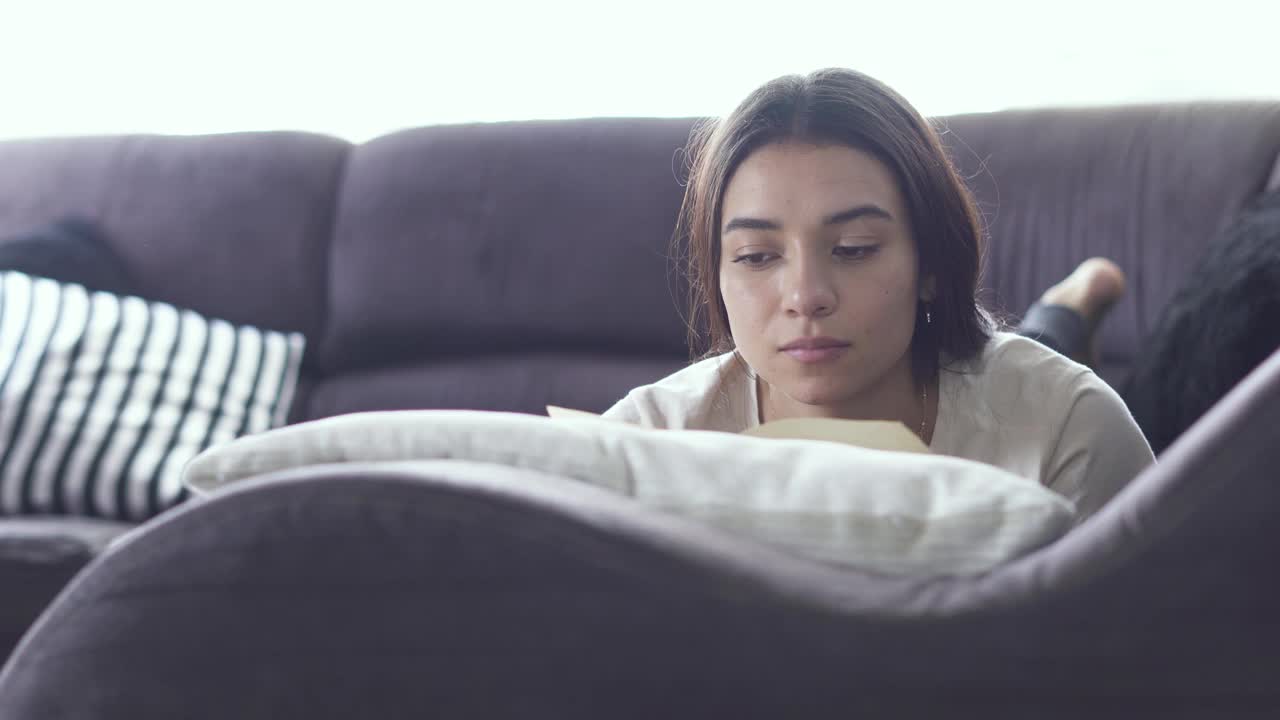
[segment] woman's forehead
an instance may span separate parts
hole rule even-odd
[[[751,153],[737,168],[726,187],[722,204],[722,215],[727,223],[735,213],[768,219],[788,217],[828,216],[851,206],[865,204],[880,205],[897,218],[902,210],[900,192],[891,171],[872,154],[844,145],[818,145],[796,142],[784,142],[765,146]]]

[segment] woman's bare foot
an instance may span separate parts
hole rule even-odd
[[[1087,357],[1072,356],[1073,360],[1095,367],[1099,360],[1096,339],[1097,328],[1106,314],[1124,293],[1126,281],[1123,271],[1113,262],[1105,258],[1095,257],[1084,261],[1067,277],[1044,292],[1040,299],[1041,303],[1068,307],[1081,315],[1084,319],[1089,336]]]

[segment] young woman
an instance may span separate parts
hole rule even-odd
[[[676,237],[684,245],[691,284],[691,334],[706,343],[706,358],[654,384],[634,389],[605,416],[648,426],[738,432],[763,422],[795,417],[898,420],[917,433],[934,451],[991,464],[1048,486],[1075,502],[1080,519],[1093,513],[1154,459],[1149,447],[1118,395],[1089,369],[1027,337],[996,331],[975,297],[983,237],[974,203],[930,124],[896,92],[864,75],[841,68],[776,79],[755,91],[727,118],[698,130],[690,144],[688,185]],[[1059,299],[1105,305],[1105,296],[1081,289],[1108,275],[1097,263],[1055,288]]]

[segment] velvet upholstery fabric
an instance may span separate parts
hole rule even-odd
[[[549,351],[683,356],[685,333],[675,303],[685,295],[667,253],[682,194],[675,169],[693,122],[682,120],[592,120],[419,128],[379,138],[353,150],[340,195],[332,249],[329,326],[317,360],[330,373],[429,357]]]
[[[74,705],[128,687],[130,671],[115,652],[76,655],[67,643],[159,653],[137,667],[192,686],[183,696],[210,699],[208,712],[279,689],[269,668],[231,663],[244,690],[236,695],[168,657],[241,660],[224,629],[270,629],[269,614],[245,622],[210,598],[184,595],[201,577],[233,585],[272,571],[309,582],[381,555],[406,563],[384,575],[336,575],[341,583],[391,583],[440,568],[440,587],[480,567],[479,588],[512,574],[535,597],[559,580],[579,623],[537,625],[555,608],[509,594],[389,598],[381,633],[409,627],[438,630],[461,650],[410,670],[392,670],[394,651],[348,681],[326,669],[305,685],[355,693],[459,664],[479,687],[487,670],[525,690],[502,695],[498,679],[486,686],[487,699],[426,684],[432,708],[557,707],[557,696],[587,715],[611,695],[578,695],[563,682],[576,669],[638,715],[670,697],[703,714],[824,708],[950,712],[961,706],[976,716],[1107,716],[1212,714],[1214,701],[1237,717],[1276,709],[1274,690],[1261,676],[1275,656],[1277,591],[1270,568],[1275,463],[1273,378],[1211,412],[1115,505],[1042,555],[973,584],[926,583],[909,587],[865,577],[842,578],[763,560],[701,555],[685,532],[624,530],[641,520],[588,503],[534,515],[582,534],[571,559],[558,550],[527,556],[523,535],[468,535],[447,521],[420,530],[434,545],[396,549],[414,519],[387,509],[399,528],[348,556],[221,553],[272,528],[236,516],[258,500],[284,531],[294,518],[313,534],[332,530],[303,510],[311,491],[254,497],[159,518],[194,534],[172,548],[150,540],[108,557],[50,613],[72,628],[57,638],[49,619],[0,685],[0,716],[25,717],[66,687],[86,688]],[[365,409],[466,408],[539,412],[547,402],[600,411],[632,387],[664,376],[687,359],[681,315],[685,291],[667,251],[680,200],[680,153],[694,120],[610,119],[419,128],[360,144],[303,133],[62,138],[0,142],[0,238],[75,215],[93,221],[145,296],[231,321],[306,333],[309,349],[290,418],[297,420]],[[1117,383],[1127,372],[1142,337],[1202,249],[1252,197],[1280,179],[1280,103],[1246,102],[998,112],[943,118],[944,138],[973,186],[992,230],[983,295],[1011,321],[1047,286],[1091,254],[1111,255],[1130,273],[1130,291],[1102,329],[1103,377]],[[15,638],[41,602],[94,553],[43,535],[51,550],[23,555],[33,566],[0,575],[0,607],[25,607],[0,632]],[[357,645],[362,635],[343,630],[359,597],[339,592],[292,625],[287,610],[304,606],[263,594],[263,606],[285,619],[264,644],[295,636]],[[523,517],[526,504],[452,492],[458,507],[487,508],[469,527]],[[458,610],[456,627],[420,610],[429,599]],[[158,620],[126,599],[176,603]],[[414,480],[408,493],[429,505],[443,497]],[[202,638],[223,643],[211,656],[190,653]],[[637,674],[657,653],[669,674]],[[350,477],[334,486],[339,497],[368,478]],[[779,595],[736,597],[743,583]],[[471,617],[461,611],[480,597],[490,605]],[[679,565],[682,579],[643,571]],[[633,541],[662,552],[616,550]],[[697,573],[683,565],[686,552],[700,557]],[[1023,692],[996,691],[1002,676]]]
[[[563,352],[514,352],[509,354],[448,357],[435,361],[346,373],[322,381],[311,390],[305,417],[311,419],[367,410],[428,408],[492,410],[544,414],[547,404],[599,413],[604,411],[630,389],[653,381],[684,366],[682,356],[653,357]]]
[[[80,218],[69,217],[13,237],[0,238],[0,270],[8,270],[80,285],[91,291],[100,291],[121,295],[137,295],[137,290],[134,282],[94,223]]]
[[[977,196],[992,233],[985,285],[989,304],[1014,321],[1047,288],[1089,256],[1109,256],[1131,275],[1127,293],[1112,311],[1102,329],[1103,377],[1118,383],[1155,320],[1207,243],[1225,229],[1237,212],[1264,189],[1280,152],[1280,103],[1196,103],[1116,108],[1020,110],[943,118],[944,140]]]
[[[1280,687],[1274,682],[1280,578],[1272,571],[1280,490],[1270,470],[1280,463],[1280,446],[1270,438],[1280,419],[1279,353],[1252,375],[1112,504],[1063,541],[982,576],[907,580],[857,572],[786,556],[555,477],[453,461],[293,470],[248,481],[155,521],[80,575],[47,612],[0,676],[0,714],[7,717],[190,718],[513,716],[536,718],[767,716],[844,717],[864,712],[903,718],[966,717],[999,718],[1267,717],[1280,708]]]
[[[104,549],[109,541],[132,528],[130,524],[87,518],[49,517],[7,518],[0,521],[0,657],[7,657],[26,630],[70,579],[87,563]]]
[[[333,138],[297,133],[242,133],[204,136],[114,136],[19,140],[0,143],[0,236],[9,236],[72,214],[95,222],[143,296],[237,324],[250,324],[269,329],[302,331],[310,341],[317,338],[324,318],[327,261],[335,198],[349,144]]]

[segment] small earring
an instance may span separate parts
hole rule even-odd
[[[931,311],[928,305],[925,309],[926,324],[931,324]]]

